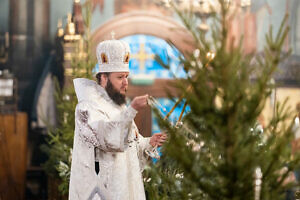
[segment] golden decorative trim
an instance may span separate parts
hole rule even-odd
[[[129,63],[130,56],[129,52],[127,52],[124,59],[124,63],[127,64]]]
[[[103,64],[108,64],[108,59],[105,53],[102,53],[101,56],[101,60]]]

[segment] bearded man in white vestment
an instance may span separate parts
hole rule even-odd
[[[149,138],[145,138],[139,134],[138,130],[133,120],[139,110],[147,106],[147,101],[148,95],[140,96],[134,98],[129,106],[125,106],[125,95],[128,87],[129,63],[130,50],[128,44],[122,41],[116,40],[107,40],[98,44],[96,52],[99,68],[97,75],[97,82],[82,78],[74,79],[74,86],[78,101],[75,112],[75,129],[72,159],[69,193],[69,200],[93,200],[97,199],[106,200],[145,200],[145,194],[142,176],[142,172],[145,164],[148,159],[148,155],[146,152],[152,151],[155,146],[161,146],[166,139],[166,135],[161,133],[155,134]]]

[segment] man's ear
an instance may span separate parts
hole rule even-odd
[[[101,86],[105,88],[107,84],[108,79],[108,75],[106,74],[101,74]]]

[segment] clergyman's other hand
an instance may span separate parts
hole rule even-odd
[[[158,147],[163,145],[162,144],[166,141],[167,137],[168,136],[164,133],[157,133],[153,135],[152,136],[150,139],[150,143],[153,147],[157,147],[156,146]]]

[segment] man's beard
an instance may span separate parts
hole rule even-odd
[[[126,103],[126,96],[122,94],[114,87],[109,79],[108,80],[107,85],[105,89],[108,95],[113,101],[115,103],[118,105],[121,105]]]

